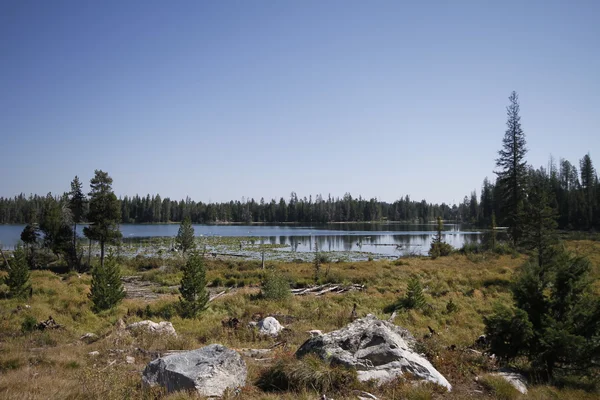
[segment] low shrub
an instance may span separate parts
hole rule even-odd
[[[451,299],[447,302],[446,307],[446,313],[450,314],[455,312],[458,311],[459,308],[457,304],[452,301],[454,300]]]
[[[0,373],[5,372],[11,370],[15,370],[21,367],[22,363],[19,359],[15,358],[11,358],[11,359],[4,360],[0,360]]]
[[[452,253],[454,249],[453,248],[450,244],[444,242],[440,242],[438,243],[432,243],[429,252],[429,254],[433,260],[434,259],[440,257],[448,256]]]
[[[35,331],[37,328],[37,323],[38,325],[37,319],[30,315],[27,315],[21,325],[21,331],[24,333],[29,333]]]
[[[479,380],[480,383],[495,396],[498,400],[513,400],[519,397],[520,394],[517,389],[512,386],[511,384],[501,377],[492,375],[483,375]]]
[[[500,243],[496,245],[493,252],[499,255],[511,255],[515,256],[519,253],[507,243]]]
[[[469,243],[465,243],[460,250],[459,250],[461,254],[478,254],[483,253],[487,251],[486,246],[480,243],[475,242],[471,242]]]

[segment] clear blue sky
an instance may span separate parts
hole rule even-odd
[[[593,1],[227,1],[50,1],[4,0],[0,6],[0,195],[62,193],[76,174],[87,183],[97,168],[113,176],[116,195],[156,193],[178,199],[187,196],[201,201],[288,196],[293,190],[301,197],[319,193],[342,196],[345,192],[392,201],[404,194],[434,202],[458,202],[492,175],[505,128],[507,98],[513,89],[520,94],[522,122],[529,148],[528,161],[535,166],[546,165],[550,154],[576,163],[589,151],[598,168],[600,160],[600,1]]]

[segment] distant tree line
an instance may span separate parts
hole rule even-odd
[[[154,223],[181,222],[187,216],[194,223],[252,222],[275,223],[314,223],[376,221],[386,220],[391,221],[424,222],[434,221],[438,216],[445,220],[472,224],[483,227],[490,226],[493,213],[501,225],[505,218],[505,211],[499,183],[485,178],[479,196],[474,191],[457,205],[433,204],[424,201],[414,201],[408,195],[392,203],[359,197],[353,197],[348,193],[341,198],[324,197],[320,195],[300,198],[293,192],[287,201],[283,198],[269,201],[252,199],[219,203],[196,202],[190,199],[176,201],[156,195],[124,197],[120,199],[121,223]],[[579,169],[567,160],[561,159],[557,164],[552,158],[547,168],[534,169],[528,165],[525,170],[525,197],[530,190],[528,182],[537,182],[541,179],[552,189],[550,202],[554,205],[558,213],[558,228],[584,230],[600,227],[600,185],[590,155],[586,154],[579,162]],[[12,198],[0,197],[0,223],[40,223],[45,209],[49,203],[62,203],[68,201],[68,193],[57,197],[50,194],[45,196],[21,194]],[[83,217],[81,222],[88,222]],[[83,216],[88,214],[84,209]]]
[[[386,220],[395,221],[433,221],[439,216],[447,220],[456,219],[459,210],[457,206],[452,207],[446,204],[432,204],[425,201],[415,201],[406,196],[392,203],[371,199],[355,198],[347,192],[342,198],[330,196],[326,199],[320,195],[301,198],[292,192],[288,201],[281,197],[278,202],[274,199],[267,203],[263,198],[258,202],[253,199],[220,203],[210,203],[196,202],[188,198],[184,200],[176,201],[156,195],[126,197],[120,198],[121,223],[155,223],[180,222],[188,216],[193,223],[215,223],[230,222],[251,223],[255,222],[274,223],[314,223],[376,221]],[[58,202],[67,201],[69,195],[57,196],[50,194],[46,196],[33,195],[28,197],[23,194],[10,198],[0,198],[0,223],[40,223],[45,206],[49,201]]]

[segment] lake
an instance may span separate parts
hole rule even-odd
[[[197,237],[250,237],[257,244],[271,244],[280,246],[279,251],[304,253],[313,251],[316,242],[320,251],[335,252],[351,252],[378,257],[396,257],[408,254],[427,254],[435,229],[435,224],[366,223],[350,223],[348,224],[332,224],[309,226],[277,225],[194,225],[195,233]],[[156,237],[175,237],[179,228],[179,224],[122,224],[120,228],[124,238],[135,244],[136,239]],[[462,230],[459,224],[445,224],[444,229],[443,240],[456,248],[461,248],[465,243],[479,242],[482,236],[480,232]],[[14,248],[18,242],[24,225],[0,225],[0,242],[3,248]],[[83,226],[78,226],[78,233],[82,235]]]

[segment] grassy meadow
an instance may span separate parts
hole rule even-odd
[[[237,398],[258,399],[316,399],[320,397],[319,388],[329,388],[328,395],[334,399],[353,398],[352,389],[364,390],[386,399],[488,398],[493,399],[596,399],[600,394],[593,381],[561,381],[555,386],[532,383],[526,397],[490,374],[497,368],[494,360],[469,348],[484,331],[483,317],[492,312],[495,303],[512,303],[509,287],[514,272],[526,259],[525,255],[457,254],[438,258],[414,257],[391,260],[331,262],[322,263],[319,276],[319,283],[362,284],[365,290],[319,296],[293,296],[280,300],[267,300],[260,296],[260,285],[265,273],[258,261],[234,259],[206,258],[207,280],[211,293],[227,292],[211,302],[209,308],[197,320],[181,319],[176,312],[182,258],[159,259],[150,257],[123,258],[120,262],[123,276],[139,275],[141,281],[150,283],[152,298],[128,298],[112,311],[94,314],[87,296],[91,280],[90,274],[59,273],[48,270],[31,271],[33,296],[25,300],[6,299],[7,286],[0,286],[0,399],[185,399],[198,397],[190,393],[165,394],[161,389],[144,390],[141,386],[141,372],[150,359],[169,350],[195,349],[212,343],[219,343],[234,349],[273,349],[267,360],[246,358],[249,373],[247,383]],[[309,337],[308,330],[317,329],[327,332],[348,324],[355,303],[359,317],[371,313],[388,320],[395,304],[405,295],[408,280],[415,275],[420,278],[427,303],[423,310],[398,310],[394,323],[409,329],[418,341],[419,348],[453,386],[454,390],[448,394],[436,386],[416,384],[408,379],[400,379],[379,387],[368,383],[360,384],[350,379],[344,387],[335,386],[336,371],[322,365],[310,366],[293,358],[293,353]],[[326,382],[320,387],[298,384],[284,391],[271,391],[264,384],[275,367],[317,369]],[[178,333],[177,338],[144,334],[131,335],[116,327],[121,318],[126,324],[145,319],[171,321]],[[294,288],[314,284],[314,266],[308,262],[286,262],[270,261],[267,266],[283,273]],[[275,315],[287,329],[277,339],[260,337],[246,326],[255,314]],[[600,294],[600,241],[572,240],[566,245],[576,253],[588,256],[593,263],[596,288]],[[28,322],[46,320],[51,315],[63,328],[43,331],[27,329]],[[227,328],[220,322],[233,316],[242,322],[239,329]],[[91,342],[79,339],[88,331],[99,337]],[[430,327],[438,334],[429,336]],[[527,369],[523,362],[514,366]]]

